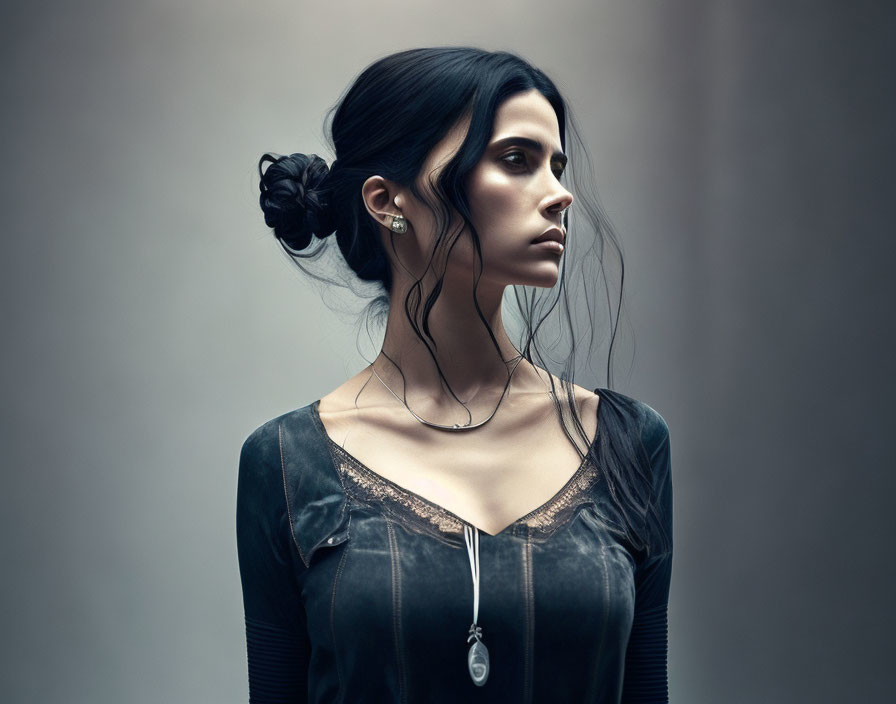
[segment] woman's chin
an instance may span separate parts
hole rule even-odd
[[[517,280],[512,282],[513,284],[526,286],[548,288],[555,286],[559,279],[560,270],[559,259],[555,261],[545,261],[532,268],[523,276]]]

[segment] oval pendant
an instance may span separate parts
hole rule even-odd
[[[489,660],[488,651],[485,645],[477,639],[470,648],[468,654],[468,666],[471,677],[474,683],[478,686],[484,685],[488,677],[489,671]]]

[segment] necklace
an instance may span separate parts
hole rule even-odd
[[[471,569],[474,596],[473,609],[473,621],[468,630],[467,642],[474,641],[469,649],[467,658],[468,670],[473,683],[477,686],[483,686],[488,679],[490,668],[488,649],[482,639],[482,627],[478,625],[479,591],[480,580],[479,565],[479,530],[474,526],[464,523],[465,540]],[[519,355],[506,383],[500,399],[491,414],[481,422],[471,426],[472,416],[467,408],[468,415],[470,419],[466,425],[454,424],[449,426],[432,423],[421,418],[409,408],[405,400],[399,397],[383,380],[371,364],[371,370],[383,385],[398,401],[402,403],[417,421],[428,426],[454,432],[471,429],[482,426],[494,416],[506,393],[513,374],[522,360],[522,355]],[[553,393],[549,391],[549,395],[553,398]]]
[[[420,417],[410,409],[405,400],[399,397],[382,379],[371,363],[371,370],[383,385],[398,401],[402,403],[417,421],[425,425],[439,429],[451,431],[458,431],[469,430],[480,427],[492,419],[500,406],[508,389],[513,374],[522,360],[523,354],[513,359],[518,360],[510,373],[497,405],[490,415],[484,420],[476,424],[471,424],[472,418],[468,408],[462,403],[467,411],[470,420],[464,425],[454,424],[450,426],[432,423]]]
[[[465,537],[471,568],[474,594],[473,621],[470,627],[467,642],[474,641],[468,652],[468,669],[473,682],[478,686],[484,686],[489,674],[489,656],[487,648],[481,639],[483,629],[477,624],[478,618],[479,594],[479,531],[475,526],[471,527],[465,524],[464,529]]]

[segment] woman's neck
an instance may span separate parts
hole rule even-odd
[[[404,306],[406,291],[394,290],[383,345],[383,351],[373,363],[377,373],[400,398],[405,391],[409,405],[415,399],[424,400],[434,408],[454,408],[458,405],[440,377],[433,356],[437,360],[448,386],[461,401],[478,405],[497,402],[507,382],[507,377],[518,362],[519,353],[507,334],[502,321],[501,304],[503,289],[480,286],[478,293],[479,307],[498,344],[498,350],[474,305],[471,290],[459,292],[443,289],[429,314],[428,330],[433,339],[421,340],[408,320]],[[536,383],[542,389],[543,384],[532,366],[523,359],[513,375],[510,388],[521,389]],[[422,321],[418,319],[415,324],[424,336]],[[392,361],[402,370],[400,374]]]

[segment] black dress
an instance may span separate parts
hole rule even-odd
[[[473,586],[462,518],[375,473],[345,451],[326,434],[315,402],[264,423],[245,440],[240,455],[236,521],[246,629],[250,702],[379,703],[403,702],[578,703],[667,702],[667,611],[671,574],[672,544],[651,553],[635,552],[622,534],[601,470],[589,456],[555,497],[495,535],[480,532],[480,597],[478,623],[490,657],[490,673],[483,687],[474,684],[467,669],[468,631],[472,621]],[[601,387],[595,445],[619,442],[604,427],[606,413],[632,419],[626,432],[648,462],[656,504],[670,541],[673,533],[669,430],[663,418],[647,404]]]

